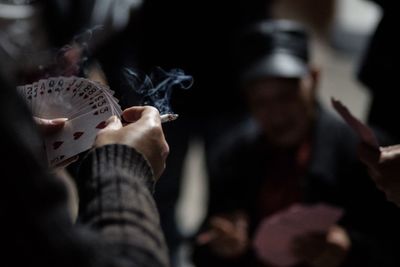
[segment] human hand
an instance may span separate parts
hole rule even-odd
[[[160,177],[165,168],[166,159],[169,153],[169,148],[164,136],[161,124],[159,112],[155,108],[147,106],[142,107],[132,107],[124,110],[122,116],[128,124],[124,127],[121,122],[116,116],[112,116],[107,122],[107,126],[98,132],[94,146],[98,147],[110,144],[120,144],[129,146],[137,150],[148,162],[153,170],[154,175],[157,180]]]
[[[380,153],[376,153],[372,150],[366,145],[360,144],[358,148],[358,154],[360,159],[363,163],[367,165],[370,175],[376,184],[378,188],[384,192],[388,200],[395,203],[398,206],[400,206],[400,145],[385,147],[380,147]]]
[[[304,262],[313,267],[339,267],[345,259],[351,246],[351,242],[348,235],[344,229],[339,226],[332,226],[327,233],[310,233],[300,237],[295,240],[292,245],[292,250],[294,254]]]
[[[38,127],[40,131],[45,137],[58,132],[62,130],[65,125],[65,124],[68,119],[66,118],[46,119],[41,118],[37,117],[33,117],[35,122]]]
[[[208,244],[213,252],[222,257],[227,258],[235,258],[241,256],[247,249],[249,245],[249,241],[247,229],[248,227],[248,218],[242,213],[236,213],[231,216],[215,216],[210,219],[210,227],[207,231],[200,234],[197,238],[197,243],[200,245],[204,245]]]

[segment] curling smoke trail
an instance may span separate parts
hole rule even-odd
[[[170,102],[172,90],[177,86],[183,89],[188,89],[192,86],[193,82],[192,76],[185,74],[183,70],[179,69],[172,69],[171,71],[167,72],[159,67],[148,76],[140,73],[131,69],[126,68],[124,74],[130,86],[139,96],[143,105],[150,105],[156,107],[161,114],[172,113]]]

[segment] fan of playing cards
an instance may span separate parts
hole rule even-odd
[[[90,149],[99,130],[105,127],[106,121],[110,116],[115,115],[119,116],[122,112],[117,99],[113,96],[114,92],[106,86],[101,84],[84,78],[74,77],[54,77],[56,78],[43,79],[35,83],[17,87],[18,91],[26,101],[27,105],[31,109],[33,116],[46,119],[69,118],[61,132],[46,137],[45,142],[46,152],[49,165],[54,166],[88,149]]]

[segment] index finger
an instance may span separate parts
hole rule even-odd
[[[158,117],[159,120],[159,113],[157,109],[153,107],[149,106],[135,106],[125,109],[122,114],[123,119],[128,122],[135,122],[141,119],[142,117],[147,116],[151,116]]]

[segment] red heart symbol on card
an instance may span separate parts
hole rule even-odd
[[[106,122],[104,121],[100,122],[96,127],[98,129],[102,129],[106,127]]]
[[[62,141],[57,141],[53,143],[53,149],[55,150],[59,148],[64,142]]]
[[[84,133],[85,132],[76,132],[72,135],[74,136],[74,140],[76,140],[80,138]]]

